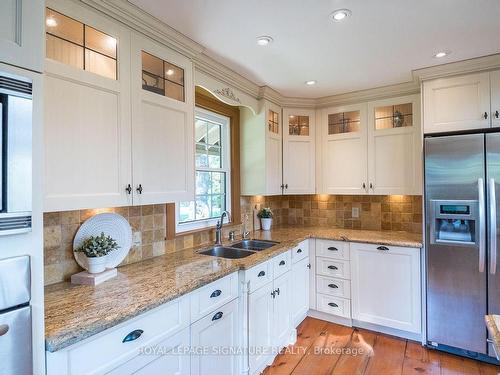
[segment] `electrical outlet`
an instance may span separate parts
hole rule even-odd
[[[352,207],[352,218],[359,218],[359,208],[357,207]]]
[[[133,233],[133,246],[140,246],[142,243],[142,233],[139,231],[137,231]]]

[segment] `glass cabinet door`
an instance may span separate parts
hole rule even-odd
[[[342,112],[328,114],[328,135],[340,134],[347,133],[355,132],[359,132],[360,128],[360,110],[354,110],[356,111]]]
[[[268,112],[268,131],[275,134],[279,134],[279,114],[273,110],[269,109]]]
[[[301,115],[288,115],[288,134],[295,136],[310,136],[310,121],[309,116]]]

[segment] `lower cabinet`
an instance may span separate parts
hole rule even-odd
[[[356,243],[350,243],[351,266],[352,304],[352,317],[356,320],[404,331],[417,333],[421,333],[421,282],[420,249],[412,248]]]
[[[273,297],[273,334],[275,347],[279,348],[289,344],[291,327],[292,326],[291,319],[290,302],[291,298],[291,272],[287,272],[274,280],[274,291],[275,293]]]
[[[300,261],[292,265],[292,282],[293,288],[290,300],[290,308],[292,316],[291,320],[294,327],[297,327],[305,318],[309,309],[309,285],[310,269],[309,258],[305,258]]]
[[[239,338],[239,315],[238,300],[235,299],[196,322],[191,325],[191,352],[195,354],[191,356],[191,375],[226,374],[239,374],[239,368],[240,358],[238,354],[227,352],[238,347],[240,343]]]

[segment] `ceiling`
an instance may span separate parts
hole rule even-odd
[[[205,47],[206,54],[259,85],[268,85],[285,96],[314,98],[410,81],[411,70],[500,52],[500,0],[167,0],[128,0]],[[331,12],[340,8],[349,8],[353,15],[341,22],[334,22],[329,19]],[[256,37],[269,34],[275,41],[266,47],[256,45]],[[440,59],[433,58],[433,54],[442,50],[453,51],[450,55]],[[303,83],[308,80],[318,80],[315,86],[307,86]]]

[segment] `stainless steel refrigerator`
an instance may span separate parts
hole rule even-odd
[[[426,231],[425,236],[427,271],[427,340],[429,346],[467,356],[485,360],[494,360],[495,354],[492,346],[487,343],[488,336],[484,320],[485,314],[500,314],[500,270],[497,263],[500,240],[500,182],[500,132],[429,137],[425,138],[425,189]]]

